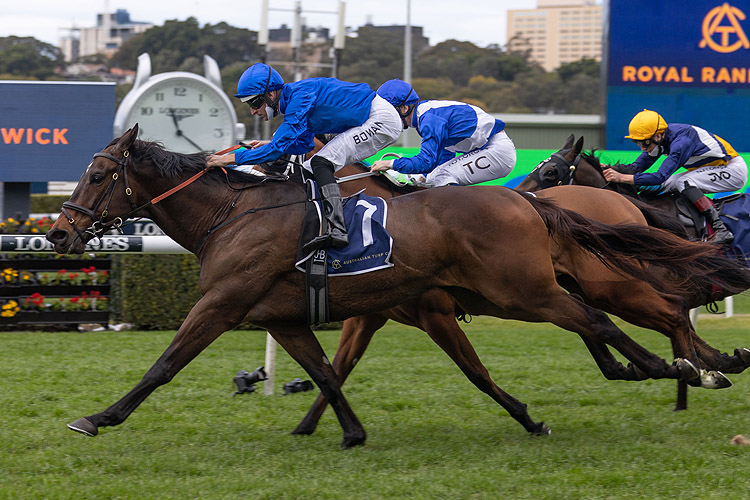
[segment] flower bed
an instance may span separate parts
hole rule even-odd
[[[110,297],[109,270],[112,260],[89,255],[81,256],[61,256],[46,254],[0,254],[0,327],[13,329],[19,325],[42,324],[108,323]],[[5,221],[5,230],[12,227]]]

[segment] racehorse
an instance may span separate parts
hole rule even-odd
[[[635,278],[614,273],[599,261],[577,248],[557,244],[552,238],[552,256],[558,282],[566,289],[579,295],[589,304],[618,316],[635,325],[659,331],[672,339],[689,334],[699,357],[714,369],[736,373],[750,366],[750,350],[736,350],[734,356],[728,356],[712,348],[696,335],[689,322],[685,321],[687,313],[682,299],[662,293]],[[362,357],[374,333],[390,319],[422,329],[444,350],[478,388],[493,397],[494,384],[456,320],[457,309],[455,299],[443,290],[436,289],[428,292],[418,298],[385,311],[345,319],[333,364],[342,384]],[[538,191],[538,197],[553,201],[560,206],[609,224],[646,224],[643,213],[624,197],[612,192],[577,186],[566,186],[556,189]],[[406,185],[398,185],[385,176],[366,176],[367,168],[357,164],[345,167],[337,172],[342,194],[349,195],[365,189],[366,194],[387,199],[421,189]],[[607,353],[606,346],[586,342],[606,379],[637,380],[634,366],[623,367]],[[294,432],[311,435],[326,407],[326,399],[320,394]],[[675,409],[684,409],[688,406],[683,388]],[[675,330],[688,329],[689,333],[674,334]]]
[[[165,151],[159,144],[139,141],[137,124],[95,155],[47,236],[58,253],[83,253],[86,242],[119,225],[129,217],[147,216],[182,247],[193,249],[201,265],[199,284],[201,295],[166,350],[130,392],[102,412],[78,419],[67,426],[73,430],[93,437],[101,427],[121,424],[156,388],[167,383],[218,336],[246,320],[264,328],[305,369],[334,410],[343,430],[342,448],[364,444],[366,432],[343,395],[337,376],[306,320],[304,278],[294,265],[307,196],[303,184],[275,182],[236,172],[206,169],[205,154],[186,155]],[[650,378],[695,378],[688,364],[670,365],[628,337],[603,313],[558,287],[550,254],[549,233],[568,245],[583,247],[607,263],[661,287],[668,286],[645,265],[658,262],[689,282],[691,276],[710,281],[724,261],[710,245],[685,242],[663,231],[635,226],[609,227],[525,194],[505,189],[478,186],[438,188],[388,199],[388,229],[394,240],[391,268],[354,276],[344,276],[330,281],[330,314],[333,321],[387,309],[438,287],[449,292],[466,312],[534,322],[549,322],[580,335],[587,341],[610,344]],[[549,434],[549,427],[531,419],[524,404],[498,388],[500,404],[531,434]],[[223,225],[223,221],[239,216],[241,221]],[[229,189],[243,182],[245,190]]]
[[[686,206],[683,210],[677,209],[681,201],[679,195],[673,194],[665,195],[644,193],[640,195],[635,186],[629,184],[609,182],[603,176],[601,162],[592,152],[588,153],[583,151],[583,136],[574,143],[575,137],[571,134],[561,149],[542,162],[518,185],[516,189],[531,192],[555,186],[570,185],[581,185],[614,191],[629,197],[642,211],[649,221],[650,225],[667,229],[694,242],[705,237],[704,220],[702,215],[694,217],[699,221],[697,225],[692,221],[684,223],[690,216],[691,206]],[[685,212],[684,219],[679,216],[681,211]]]

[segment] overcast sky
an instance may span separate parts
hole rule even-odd
[[[133,21],[144,21],[159,25],[170,19],[184,20],[191,16],[197,18],[201,25],[223,21],[236,27],[258,30],[261,0],[53,0],[18,0],[4,2],[0,14],[0,36],[31,36],[56,46],[59,38],[64,32],[61,28],[95,26],[96,14],[108,10],[112,12],[120,8],[128,10]],[[532,9],[536,7],[536,0],[411,0],[411,24],[424,27],[424,33],[433,45],[447,39],[469,41],[483,47],[490,44],[505,45],[506,25],[506,9]],[[347,0],[345,24],[352,29],[366,24],[368,20],[377,25],[406,24],[407,0]],[[314,11],[337,11],[338,0],[301,0],[302,10],[309,26],[325,26],[335,30],[338,16]],[[269,15],[269,28],[275,28],[284,23],[291,26],[293,12],[272,10]],[[270,0],[270,9],[292,9],[295,4],[293,0]]]

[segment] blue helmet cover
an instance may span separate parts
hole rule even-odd
[[[417,104],[419,101],[419,97],[417,93],[409,83],[399,79],[393,79],[384,83],[378,88],[377,93],[380,96],[396,107],[407,105]]]
[[[284,81],[280,74],[273,68],[263,63],[255,63],[243,72],[238,82],[237,93],[233,96],[239,98],[261,94],[280,89],[284,85]]]

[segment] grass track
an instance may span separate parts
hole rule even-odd
[[[720,391],[690,389],[689,411],[674,413],[675,384],[670,381],[606,382],[576,335],[552,327],[476,317],[466,330],[494,379],[506,390],[529,405],[532,418],[545,421],[553,430],[551,437],[530,437],[505,411],[473,387],[443,353],[421,332],[391,323],[374,337],[371,347],[345,387],[345,393],[369,434],[366,446],[354,450],[340,451],[341,430],[329,409],[314,436],[289,436],[316,394],[265,397],[261,391],[232,398],[234,374],[240,369],[253,370],[264,362],[265,333],[232,331],[221,337],[169,384],[156,391],[121,426],[103,429],[97,438],[88,438],[65,429],[66,422],[103,410],[131,388],[170,342],[174,332],[64,333],[0,333],[0,499],[342,499],[654,499],[684,497],[707,499],[748,498],[747,478],[750,471],[750,448],[729,445],[733,434],[750,435],[750,374],[731,375],[735,387]],[[723,351],[749,344],[750,317],[699,320],[699,333]],[[655,333],[627,327],[626,331],[650,349],[668,359],[669,341]],[[306,374],[282,351],[277,365],[278,394],[282,383]],[[332,356],[339,332],[318,333],[325,350]]]

